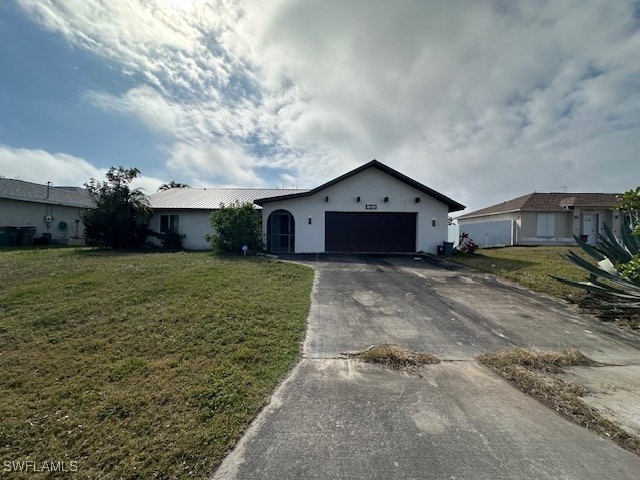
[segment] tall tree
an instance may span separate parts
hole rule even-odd
[[[89,211],[83,217],[85,228],[85,237],[87,244],[107,248],[119,249],[138,248],[143,245],[146,237],[146,225],[151,215],[151,209],[144,195],[140,189],[130,189],[130,182],[140,174],[140,169],[134,168],[128,169],[121,166],[110,168],[106,175],[106,181],[99,181],[92,178],[89,183],[85,185],[88,191],[96,198],[97,208]]]

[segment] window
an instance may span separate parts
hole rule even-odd
[[[163,233],[175,232],[179,232],[179,215],[160,215],[160,232]]]
[[[541,237],[553,237],[555,234],[555,214],[537,214],[537,227],[536,236]]]

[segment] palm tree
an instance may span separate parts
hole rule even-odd
[[[189,188],[191,187],[187,184],[180,183],[172,180],[171,182],[167,184],[167,183],[163,184],[158,188],[158,192],[175,188]]]

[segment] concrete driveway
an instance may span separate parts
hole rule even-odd
[[[338,479],[520,479],[636,479],[640,477],[640,458],[568,420],[525,395],[471,360],[479,353],[511,345],[558,349],[573,345],[595,360],[626,365],[640,365],[639,337],[617,331],[552,300],[499,282],[487,275],[444,269],[434,264],[405,257],[378,258],[325,256],[294,259],[314,266],[316,275],[303,358],[275,393],[270,402],[214,475],[215,479]],[[380,343],[392,343],[438,356],[444,363],[424,368],[417,374],[398,372],[345,359],[342,354]]]

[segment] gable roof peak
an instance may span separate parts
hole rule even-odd
[[[325,189],[343,181],[370,168],[375,168],[384,173],[430,196],[443,203],[449,207],[449,212],[464,210],[465,206],[438,192],[420,183],[375,159],[364,164],[313,189],[303,193],[273,197],[260,198],[254,201],[259,205],[272,202],[285,200],[313,195]]]

